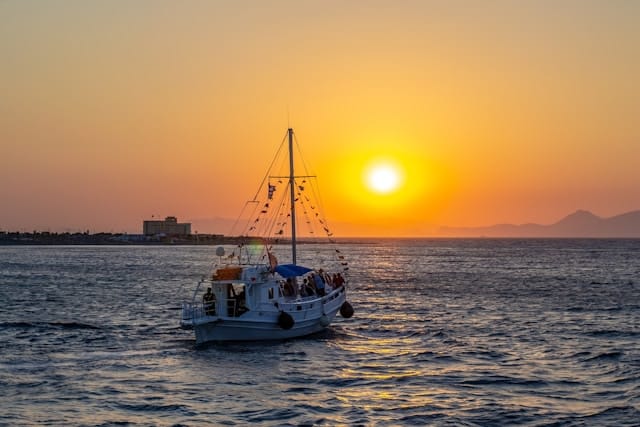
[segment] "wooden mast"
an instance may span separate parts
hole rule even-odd
[[[296,226],[295,203],[295,183],[294,170],[293,147],[293,129],[289,127],[288,132],[289,141],[288,139],[289,147],[289,161],[290,171],[289,176],[290,198],[291,229],[292,249],[292,263],[296,266]]]

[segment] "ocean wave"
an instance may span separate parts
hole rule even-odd
[[[0,417],[0,425],[267,425],[425,425],[448,426],[506,425],[637,425],[640,394],[640,351],[637,326],[640,322],[640,282],[635,278],[640,270],[640,242],[592,241],[451,241],[385,244],[384,269],[376,266],[380,246],[364,244],[343,248],[357,259],[351,264],[368,266],[350,277],[349,299],[357,311],[352,319],[337,318],[327,331],[303,339],[266,343],[213,344],[196,348],[192,331],[180,330],[175,293],[181,284],[194,282],[194,266],[208,266],[212,248],[74,248],[3,250],[3,256],[12,271],[0,276],[0,341],[0,383],[5,411]],[[302,250],[323,252],[327,246],[305,245]],[[588,254],[604,247],[596,261]]]
[[[620,359],[625,353],[621,351],[611,351],[609,352],[604,352],[584,359],[583,362],[599,362],[603,361],[605,362],[612,361],[616,361]]]
[[[589,415],[578,418],[581,420],[594,425],[614,425],[622,427],[627,426],[632,427],[637,427],[640,419],[640,410],[633,406],[628,406],[612,406]]]
[[[519,386],[531,388],[537,388],[546,387],[550,384],[546,381],[538,379],[532,379],[515,377],[491,374],[487,374],[479,378],[465,379],[460,382],[463,385],[486,386]]]
[[[128,411],[147,413],[162,412],[169,412],[167,413],[177,412],[184,416],[196,415],[196,414],[183,405],[171,404],[166,404],[134,403],[117,402],[113,404],[113,408]]]
[[[0,328],[30,329],[35,328],[42,329],[53,329],[76,330],[99,330],[104,328],[90,324],[78,322],[4,322],[0,324]]]

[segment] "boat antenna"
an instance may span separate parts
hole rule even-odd
[[[295,203],[295,185],[293,151],[293,129],[288,127],[289,165],[289,176],[290,198],[291,227],[292,251],[292,261],[293,265],[296,265],[296,226]]]

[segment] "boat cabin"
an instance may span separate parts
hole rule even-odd
[[[262,265],[257,267],[227,267],[218,269],[213,275],[210,283],[212,292],[204,294],[203,299],[204,310],[206,315],[220,317],[238,317],[251,310],[258,310],[266,305],[271,306],[286,294],[287,288],[285,281],[268,280],[271,273]]]

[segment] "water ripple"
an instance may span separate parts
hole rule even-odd
[[[640,240],[424,240],[347,243],[340,251],[353,254],[349,298],[357,313],[351,320],[340,319],[326,332],[304,339],[272,343],[215,344],[196,349],[190,332],[179,329],[176,295],[188,296],[191,290],[181,285],[194,283],[206,269],[215,249],[207,247],[1,247],[0,252],[0,384],[3,394],[0,425],[278,425],[421,425],[454,426],[502,425],[561,426],[604,425],[635,426],[640,418],[640,328]],[[304,245],[305,257],[332,250],[322,245]]]

